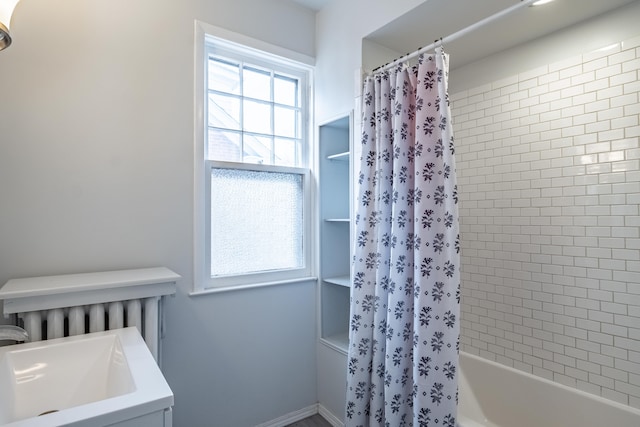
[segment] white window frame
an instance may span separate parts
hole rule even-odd
[[[314,249],[313,245],[315,229],[312,225],[315,217],[312,199],[311,173],[313,146],[311,137],[313,58],[245,36],[195,20],[194,94],[195,92],[194,144],[194,288],[192,294],[217,292],[314,279]],[[221,46],[243,50],[250,56],[255,65],[255,57],[271,64],[275,63],[287,69],[295,61],[296,68],[304,70],[306,75],[306,82],[301,82],[301,90],[306,92],[302,98],[302,157],[304,164],[300,167],[269,166],[205,160],[205,143],[207,123],[206,106],[205,60],[209,50],[207,46],[209,40]],[[303,245],[304,267],[299,269],[281,270],[215,278],[211,278],[210,267],[209,214],[210,176],[212,167],[220,167],[302,174],[304,185],[304,228]]]

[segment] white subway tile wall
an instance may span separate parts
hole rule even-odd
[[[602,50],[538,68],[451,96],[456,145],[462,248],[462,350],[640,409],[640,36]]]

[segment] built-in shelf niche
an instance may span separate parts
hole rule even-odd
[[[350,278],[349,274],[344,276],[323,278],[324,282],[332,284],[346,287],[350,287]]]
[[[338,161],[349,162],[350,153],[351,152],[347,151],[346,152],[336,153],[337,154],[328,155],[327,158],[329,160]]]
[[[349,114],[319,126],[319,194],[321,223],[320,228],[320,330],[321,342],[340,352],[346,352],[348,341],[348,325],[350,292],[351,232],[351,171],[352,166],[350,134],[351,130],[351,118]]]

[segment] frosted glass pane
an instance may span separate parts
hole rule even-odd
[[[303,256],[303,177],[297,174],[252,171],[233,169],[211,169],[211,265],[212,277],[298,268],[304,267]]]

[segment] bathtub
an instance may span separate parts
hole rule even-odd
[[[460,360],[458,427],[636,427],[640,426],[640,410],[624,405],[501,365],[461,351]]]

